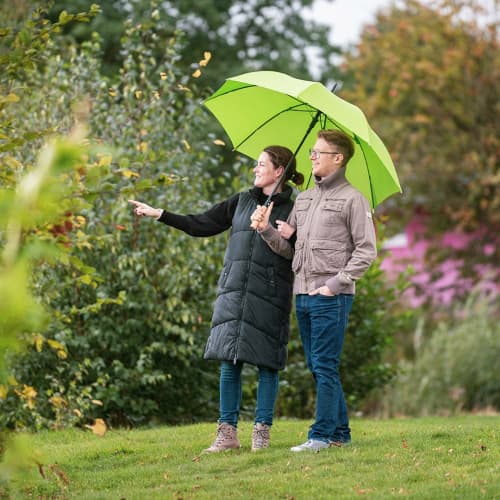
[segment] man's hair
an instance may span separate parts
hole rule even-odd
[[[333,129],[328,130],[319,130],[317,137],[321,138],[333,146],[335,146],[338,151],[343,154],[343,161],[342,166],[344,167],[352,157],[354,154],[354,144],[352,140],[348,135],[341,131]]]

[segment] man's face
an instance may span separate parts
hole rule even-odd
[[[314,176],[321,177],[326,177],[340,168],[343,160],[343,155],[337,151],[334,146],[329,143],[322,138],[318,138],[315,143],[311,151],[310,157],[312,164],[312,171]]]

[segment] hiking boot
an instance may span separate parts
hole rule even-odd
[[[241,446],[237,436],[237,429],[233,426],[227,423],[220,423],[217,427],[217,433],[216,438],[213,444],[208,448],[203,451],[209,453],[213,453],[230,450],[231,449],[239,449]]]
[[[269,447],[270,437],[270,426],[266,424],[262,423],[255,423],[252,434],[252,445],[251,450],[255,451]]]
[[[290,450],[294,452],[300,452],[305,451],[318,452],[323,449],[330,447],[329,443],[319,440],[314,439],[310,439],[303,444],[296,446],[292,447]]]

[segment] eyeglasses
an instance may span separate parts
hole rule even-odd
[[[321,151],[313,149],[310,149],[309,152],[309,156],[313,159],[319,159],[322,153],[323,154],[331,154],[335,155],[338,154],[342,154],[339,152],[329,152]]]

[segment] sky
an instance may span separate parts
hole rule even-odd
[[[312,8],[304,11],[304,17],[315,20],[330,26],[330,42],[335,46],[339,46],[343,48],[358,41],[361,30],[364,25],[375,20],[375,13],[391,4],[392,0],[336,0],[328,2],[325,0],[315,0]],[[310,62],[310,70],[313,78],[318,78],[320,72],[315,69],[318,60],[315,49],[308,50],[308,55]]]
[[[335,45],[339,45],[343,47],[350,43],[354,43],[358,38],[363,25],[372,21],[375,19],[375,13],[382,8],[390,5],[391,0],[336,0],[332,3],[324,0],[316,0],[310,12],[305,15],[320,21],[326,24],[331,24],[332,27],[331,40]]]
[[[375,13],[379,10],[390,5],[393,0],[334,0],[332,3],[325,0],[316,0],[311,10],[305,13],[305,17],[312,18],[325,24],[330,24],[332,29],[331,38],[331,42],[335,45],[339,45],[343,47],[358,40],[363,25],[372,22],[375,18]]]
[[[325,0],[315,0],[313,8],[305,13],[305,16],[316,20],[320,20],[325,24],[330,24],[332,29],[331,38],[332,44],[344,47],[358,41],[361,30],[364,25],[375,20],[375,15],[378,11],[391,5],[395,0],[336,0],[328,2]],[[490,13],[495,10],[495,0],[480,0],[482,6],[487,8]]]

